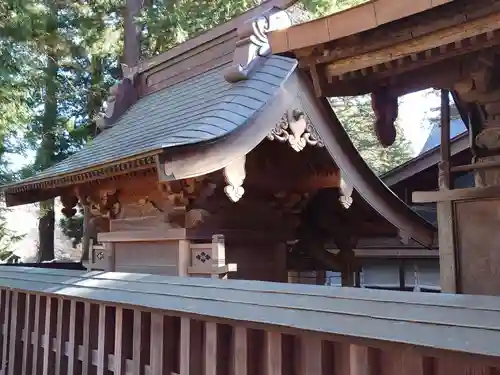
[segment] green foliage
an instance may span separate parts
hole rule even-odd
[[[411,147],[411,143],[405,138],[399,123],[396,121],[397,133],[396,141],[391,147],[383,148],[378,141],[373,129],[373,125],[375,118],[371,106],[371,101],[369,96],[359,96],[355,97],[332,98],[330,101],[339,118],[343,124],[354,145],[368,165],[378,174],[382,174],[395,167],[409,160],[412,156]]]
[[[74,216],[70,218],[61,218],[59,222],[60,227],[64,235],[72,240],[72,244],[74,248],[75,247],[80,244],[83,238],[83,218],[84,220],[82,209],[83,208],[79,207],[78,213]]]

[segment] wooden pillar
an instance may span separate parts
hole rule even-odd
[[[455,242],[455,219],[453,202],[437,202],[437,218],[439,230],[440,277],[441,288],[443,292],[451,293],[455,293],[459,292],[458,281],[459,283],[457,256]],[[441,154],[441,161],[439,165],[439,178],[438,182],[440,190],[448,190],[452,188],[452,182],[450,176],[450,117],[449,94],[449,90],[441,90],[441,144],[440,148]]]
[[[482,190],[482,194],[477,193],[472,189],[463,189],[461,199],[455,192],[456,200],[450,199],[441,194],[443,200],[437,203],[439,234],[440,266],[441,286],[442,292],[455,293],[494,295],[500,295],[500,252],[498,251],[500,219],[500,198],[491,193],[483,194],[487,188],[500,185],[500,175],[498,167],[482,168],[473,165],[472,169],[476,170],[476,191]],[[441,121],[441,162],[439,166],[439,187],[441,192],[451,189],[452,185],[450,174],[449,125],[450,121],[448,97],[448,92],[443,90],[442,96]],[[477,163],[490,163],[499,159],[498,144],[498,138],[499,130],[495,130],[496,122],[485,122],[483,131],[472,142],[490,146],[489,156],[478,158]],[[469,121],[473,121],[472,116]]]

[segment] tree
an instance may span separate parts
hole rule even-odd
[[[344,126],[354,145],[363,158],[376,174],[381,174],[407,161],[412,157],[411,144],[404,136],[400,124],[396,122],[397,135],[395,143],[391,146],[387,148],[381,146],[373,130],[373,125],[375,118],[371,105],[371,101],[369,96],[351,97],[331,98],[330,102]]]

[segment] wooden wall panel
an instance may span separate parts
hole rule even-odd
[[[468,294],[500,295],[500,253],[499,249],[500,239],[500,198],[481,201],[464,201],[455,203],[457,227],[457,247],[459,263],[459,285],[462,292]]]

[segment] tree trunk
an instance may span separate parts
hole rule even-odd
[[[82,252],[80,260],[81,262],[85,262],[89,260],[90,248],[90,235],[91,237],[90,228],[90,221],[91,215],[89,206],[85,204],[83,207],[84,216],[83,225],[82,251]]]
[[[142,0],[126,0],[126,6],[124,14],[124,63],[130,67],[137,65],[140,59],[141,54],[140,41],[141,28],[136,22],[136,18],[140,13],[142,5]]]
[[[37,261],[40,262],[53,260],[55,258],[54,247],[54,236],[55,222],[54,199],[52,199],[40,203],[40,212],[38,228],[39,232],[39,245],[37,257]]]
[[[45,169],[53,165],[56,151],[55,130],[58,115],[57,110],[57,91],[58,57],[56,52],[57,44],[57,10],[55,0],[49,0],[49,6],[51,13],[48,19],[46,28],[47,36],[47,62],[45,72],[45,94],[44,112],[42,120],[42,139],[40,147],[37,157],[38,164],[41,169]],[[38,260],[41,261],[54,259],[54,234],[55,222],[54,199],[40,203],[39,230],[39,239]]]

